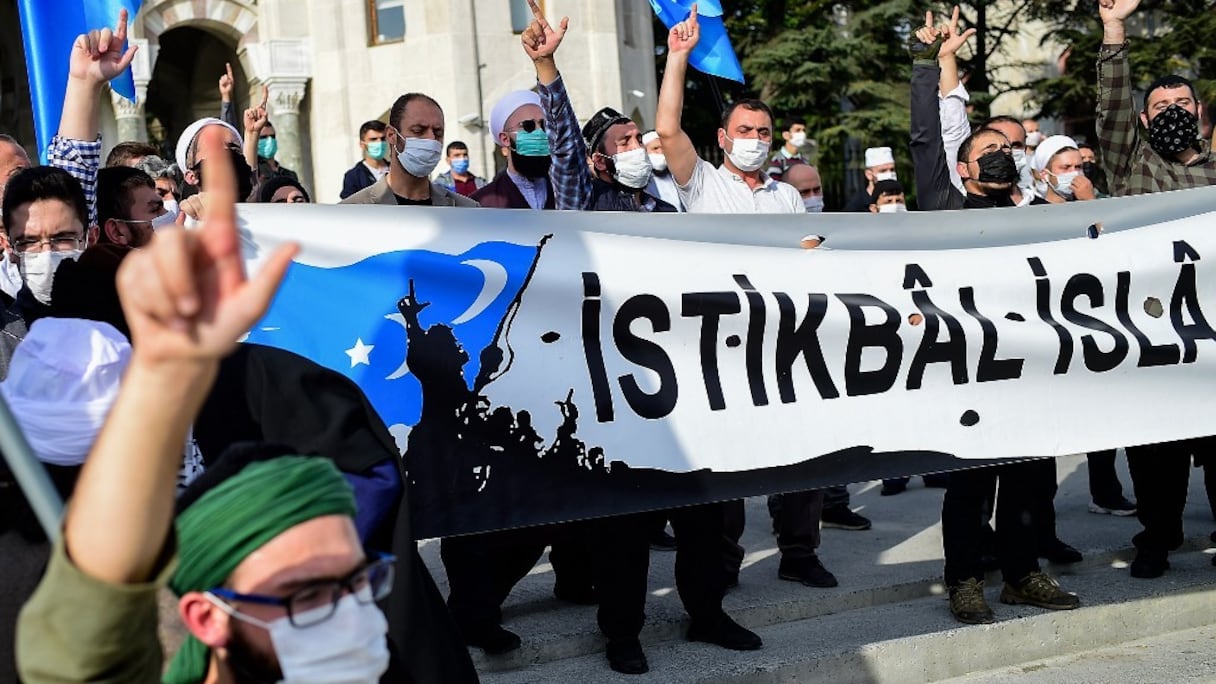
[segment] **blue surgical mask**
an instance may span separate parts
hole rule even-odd
[[[517,153],[523,156],[536,157],[550,156],[551,152],[548,135],[545,130],[538,128],[530,132],[522,130],[515,134],[514,146]]]
[[[258,139],[257,150],[258,156],[263,159],[273,159],[277,152],[277,139],[274,137],[264,137]]]
[[[384,158],[387,151],[387,143],[383,140],[368,142],[366,147],[368,157],[373,159],[380,160]]]
[[[452,171],[459,174],[465,174],[469,168],[469,160],[466,156],[465,158],[457,158],[452,161],[451,166]]]

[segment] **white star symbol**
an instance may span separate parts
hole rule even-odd
[[[351,360],[351,369],[361,364],[370,366],[370,354],[374,348],[374,345],[365,345],[362,340],[358,338],[354,347],[345,351]]]

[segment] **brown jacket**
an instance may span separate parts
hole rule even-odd
[[[387,175],[372,185],[351,195],[339,203],[342,204],[379,204],[396,206],[397,202],[393,192],[388,185]],[[431,183],[431,194],[432,206],[479,207],[477,202],[447,189],[435,183]]]

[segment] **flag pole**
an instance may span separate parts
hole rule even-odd
[[[717,82],[717,77],[708,73],[702,72],[708,82],[712,96],[716,105],[719,116],[720,117],[725,110],[725,102]]]
[[[48,539],[55,541],[59,535],[63,504],[46,471],[36,458],[6,400],[0,395],[0,452],[3,456],[40,523]]]

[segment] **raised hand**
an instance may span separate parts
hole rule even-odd
[[[939,59],[950,56],[954,56],[957,52],[976,32],[976,28],[970,28],[960,33],[959,26],[960,9],[955,5],[950,22],[941,28],[939,32],[942,36],[944,41],[939,51]]]
[[[941,46],[944,41],[943,31],[934,26],[933,13],[926,10],[924,25],[918,28],[914,34],[914,38],[909,40],[909,50],[914,60],[925,60],[930,61],[937,58]]]
[[[232,69],[230,63],[225,63],[226,73],[220,77],[218,85],[222,102],[230,102],[234,84],[234,79]]]
[[[267,106],[269,94],[268,86],[263,86],[262,101],[258,106],[246,109],[243,116],[246,138],[252,134],[255,138],[258,136],[268,120]]]
[[[1102,23],[1120,22],[1125,21],[1139,6],[1141,0],[1099,0],[1099,12]]]
[[[568,29],[569,17],[563,17],[557,30],[551,26],[535,0],[527,0],[534,19],[521,35],[521,41],[524,49],[528,56],[534,61],[552,57],[562,41]]]
[[[121,9],[117,29],[113,31],[108,27],[79,35],[74,42],[70,58],[69,77],[95,84],[101,84],[110,81],[129,67],[137,50],[137,46],[133,45],[122,51],[127,38],[128,16],[127,10]]]
[[[691,8],[689,18],[677,24],[670,29],[668,37],[668,44],[669,54],[686,54],[691,52],[699,41],[700,32],[697,16],[697,6],[694,2]]]
[[[236,182],[229,155],[225,153],[225,135],[221,126],[206,127],[200,135],[199,147],[206,152],[204,182],[210,199],[205,224],[197,231],[168,229],[157,232],[149,246],[129,254],[119,271],[116,284],[131,333],[134,355],[145,363],[216,362],[234,349],[238,339],[264,314],[298,248],[293,244],[278,248],[254,277],[246,278],[237,227],[234,190]]]

